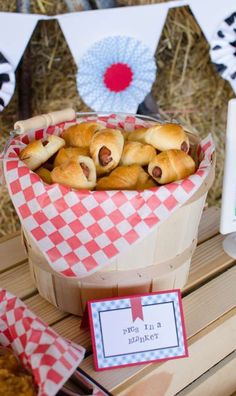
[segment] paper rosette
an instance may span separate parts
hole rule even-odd
[[[67,341],[61,337],[29,310],[23,302],[15,296],[5,290],[0,288],[0,345],[11,348],[20,359],[25,367],[31,372],[38,387],[38,396],[54,396],[67,380],[79,365],[84,356],[85,349],[77,344]]]
[[[79,68],[77,76],[77,84],[79,92],[85,103],[91,108],[97,111],[101,110],[105,111],[128,112],[135,113],[139,105],[150,91],[156,76],[156,68],[155,61],[150,49],[140,41],[132,37],[120,36],[111,36],[97,42],[89,48],[80,61],[78,66]]]
[[[234,12],[221,23],[218,28],[211,42],[211,47],[210,54],[212,61],[215,65],[217,70],[221,75],[225,79],[229,81],[231,85],[236,93],[236,12]]]
[[[13,66],[11,65],[5,57],[1,51],[0,53],[0,111],[2,111],[6,106],[9,102],[14,92],[15,88],[15,74]]]
[[[43,130],[36,131],[26,135],[20,136],[11,143],[4,159],[4,172],[6,181],[11,198],[23,226],[32,237],[40,251],[44,254],[51,267],[57,272],[64,276],[81,278],[89,275],[112,263],[120,253],[124,253],[137,242],[148,235],[154,227],[157,227],[192,196],[204,181],[211,168],[211,157],[214,150],[214,145],[210,136],[201,142],[198,153],[201,160],[199,167],[195,174],[183,180],[160,187],[139,191],[76,191],[56,183],[52,185],[45,185],[38,175],[31,171],[18,157],[20,150],[32,139],[39,139],[53,133],[59,135],[63,129],[63,124]],[[106,117],[88,117],[87,120],[96,120],[109,128],[122,128],[128,131],[138,127],[153,125],[152,122],[142,121],[134,116],[111,115]],[[81,117],[78,122],[85,121]]]

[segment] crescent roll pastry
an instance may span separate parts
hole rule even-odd
[[[180,150],[169,150],[162,152],[155,156],[153,160],[149,164],[148,169],[148,173],[160,184],[165,184],[169,183],[186,178],[195,172],[195,168],[196,168],[194,160],[190,156],[184,152]]]
[[[120,163],[121,165],[125,165],[138,164],[142,166],[148,165],[148,164],[156,154],[156,149],[152,146],[147,144],[143,144],[139,142],[131,141],[127,141],[129,142],[125,142],[122,154]]]
[[[63,131],[62,135],[63,139],[65,139],[67,146],[82,147],[89,147],[92,138],[94,134],[95,133],[100,130],[105,128],[102,125],[96,122],[84,122],[74,125]]]
[[[54,135],[50,135],[44,140],[39,140],[33,141],[26,146],[20,153],[20,158],[31,170],[35,170],[39,167],[45,162],[61,148],[65,145],[64,139]]]
[[[85,189],[90,190],[94,188],[96,184],[96,171],[95,166],[93,161],[90,157],[82,156],[78,156],[77,158],[73,158],[69,160],[61,165],[54,168],[51,173],[52,181],[65,185],[72,188],[79,189]]]
[[[90,153],[96,167],[97,173],[99,175],[107,173],[116,167],[119,163],[122,153],[124,142],[124,138],[122,134],[119,130],[111,129],[104,129],[94,134],[94,135],[91,141],[90,149]]]
[[[134,131],[128,133],[127,136],[127,140],[131,141],[135,141],[143,143],[146,143],[145,139],[146,131],[147,133],[147,128],[142,127],[142,128],[135,129]]]
[[[52,184],[51,172],[47,169],[43,167],[38,168],[35,172],[37,174],[38,174],[43,181],[48,184]]]
[[[126,166],[120,166],[113,170],[109,175],[98,180],[96,188],[98,190],[132,190],[149,188],[155,186],[155,184],[141,166],[136,164]]]
[[[123,136],[125,141],[128,140],[128,135],[131,133],[125,130],[120,130]]]
[[[65,162],[74,157],[78,157],[78,155],[89,156],[89,148],[87,147],[66,147],[60,149],[57,154],[54,161],[54,167],[58,166]]]
[[[141,168],[138,178],[135,188],[137,190],[142,190],[152,188],[157,186],[157,185],[153,179],[149,174],[145,172],[143,168]]]
[[[128,139],[130,140],[134,140],[150,144],[158,150],[163,151],[171,149],[178,149],[183,151],[187,153],[189,150],[189,139],[182,126],[172,123],[167,123],[163,124],[157,124],[145,130],[144,128],[136,130],[132,132]]]

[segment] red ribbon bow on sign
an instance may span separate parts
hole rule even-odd
[[[134,297],[136,298],[131,298],[130,301],[131,307],[132,317],[133,323],[137,318],[141,318],[139,319],[144,320],[143,317],[143,313],[141,297]]]

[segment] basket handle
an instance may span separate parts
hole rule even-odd
[[[18,121],[14,124],[14,130],[18,133],[16,134],[21,134],[27,132],[31,130],[42,129],[61,122],[70,121],[76,118],[76,115],[75,110],[71,108],[66,109],[49,113],[48,114],[44,114],[30,118],[26,120],[22,120]]]

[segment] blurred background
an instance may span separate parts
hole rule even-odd
[[[177,9],[170,9],[159,45],[156,52],[158,69],[157,78],[152,90],[152,95],[158,107],[159,116],[165,120],[175,119],[186,124],[203,138],[211,131],[215,142],[217,154],[216,177],[208,196],[208,204],[220,206],[224,156],[224,143],[228,100],[234,96],[230,85],[218,75],[209,57],[209,46],[189,8],[184,7]],[[39,22],[32,36],[21,63],[17,70],[17,82],[14,96],[8,106],[0,115],[0,151],[2,150],[14,123],[25,114],[34,115],[73,106],[78,111],[84,111],[89,110],[79,97],[75,82],[76,66],[61,30],[56,20]],[[87,1],[57,0],[42,0],[26,1],[0,0],[0,11],[13,12],[26,12],[50,15],[82,10],[86,5]],[[16,231],[21,227],[5,187],[0,185],[0,237]],[[132,0],[119,0],[115,3],[119,6],[128,6],[146,4],[160,3],[162,1]],[[90,1],[90,7],[94,8],[103,1]],[[109,0],[103,2],[108,6]]]

